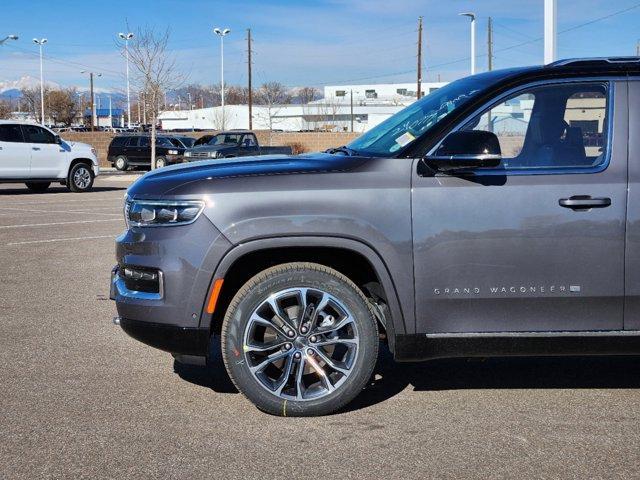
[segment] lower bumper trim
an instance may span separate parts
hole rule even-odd
[[[123,318],[120,318],[120,326],[131,337],[139,341],[155,348],[175,354],[205,356],[208,349],[209,337],[209,333],[208,329],[182,327],[175,325],[170,325],[147,322]]]

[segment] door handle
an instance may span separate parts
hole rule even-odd
[[[38,151],[41,150],[40,147],[32,147],[32,150]]]
[[[594,198],[588,195],[579,195],[566,198],[559,199],[559,205],[563,207],[575,210],[587,210],[593,208],[604,208],[611,205],[611,199],[607,197],[598,198]]]

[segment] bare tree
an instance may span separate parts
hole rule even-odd
[[[175,89],[183,83],[184,78],[177,69],[175,57],[168,52],[168,43],[170,36],[170,31],[158,32],[152,27],[139,28],[137,33],[129,44],[129,58],[135,72],[134,77],[135,81],[143,92],[147,115],[151,120],[151,168],[156,169],[156,131],[160,107],[164,100],[164,92]]]
[[[54,90],[48,93],[47,102],[49,114],[56,124],[62,124],[66,126],[70,126],[80,111],[80,106],[78,100],[76,88],[66,88],[68,89]]]
[[[35,118],[38,123],[42,123],[41,114],[41,110],[40,106],[41,102],[40,88],[22,88],[21,91],[22,99],[27,103],[27,109],[31,115]],[[46,84],[44,88],[44,92],[45,106],[47,103],[47,99],[49,95],[50,89]]]
[[[317,89],[313,87],[303,87],[298,90],[297,95],[299,102],[303,104],[307,104],[315,100],[318,93]]]
[[[6,100],[0,100],[0,119],[10,119],[12,114],[12,110],[13,110],[10,102]]]
[[[276,117],[283,106],[291,101],[291,97],[286,87],[282,84],[278,82],[266,82],[259,88],[257,97],[258,101],[257,103],[264,105],[265,109],[264,113],[257,113],[258,117],[263,116],[269,128],[269,143],[272,144],[272,136],[273,128],[277,121],[274,117]]]

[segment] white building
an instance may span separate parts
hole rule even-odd
[[[403,83],[401,84],[386,84],[327,86],[324,90],[325,98],[306,104],[292,104],[271,106],[257,105],[253,106],[253,129],[260,130],[304,131],[352,131],[362,133],[377,125],[416,100],[416,83]],[[227,105],[223,111],[221,107],[163,112],[160,116],[163,130],[192,130],[249,129],[249,120],[248,105]],[[442,82],[423,84],[423,94],[430,93],[447,84]]]
[[[310,131],[351,131],[351,106],[347,104],[314,103],[306,105],[297,104],[268,107],[264,106],[254,106],[252,127],[256,130]],[[159,117],[163,130],[186,130],[195,129],[200,130],[245,129],[249,128],[248,105],[226,105],[223,116],[221,107],[190,110],[168,111],[161,113]],[[353,131],[362,133],[385,120],[402,109],[404,105],[353,105]]]

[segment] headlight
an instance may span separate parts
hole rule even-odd
[[[186,157],[190,157],[192,156],[192,152],[188,151],[186,153],[185,151],[185,155]]]
[[[208,152],[208,156],[211,158],[216,158],[218,154],[218,152],[216,151],[210,151],[212,152]]]
[[[96,149],[92,147],[91,150],[92,154],[97,157],[97,151]]]
[[[168,154],[171,155],[178,155],[178,151],[176,150],[168,150]]]
[[[168,226],[186,225],[195,222],[198,217],[201,213],[204,207],[204,202],[200,201],[171,201],[149,200],[138,200],[127,198],[125,201],[125,220],[128,227],[137,226],[137,227]]]

